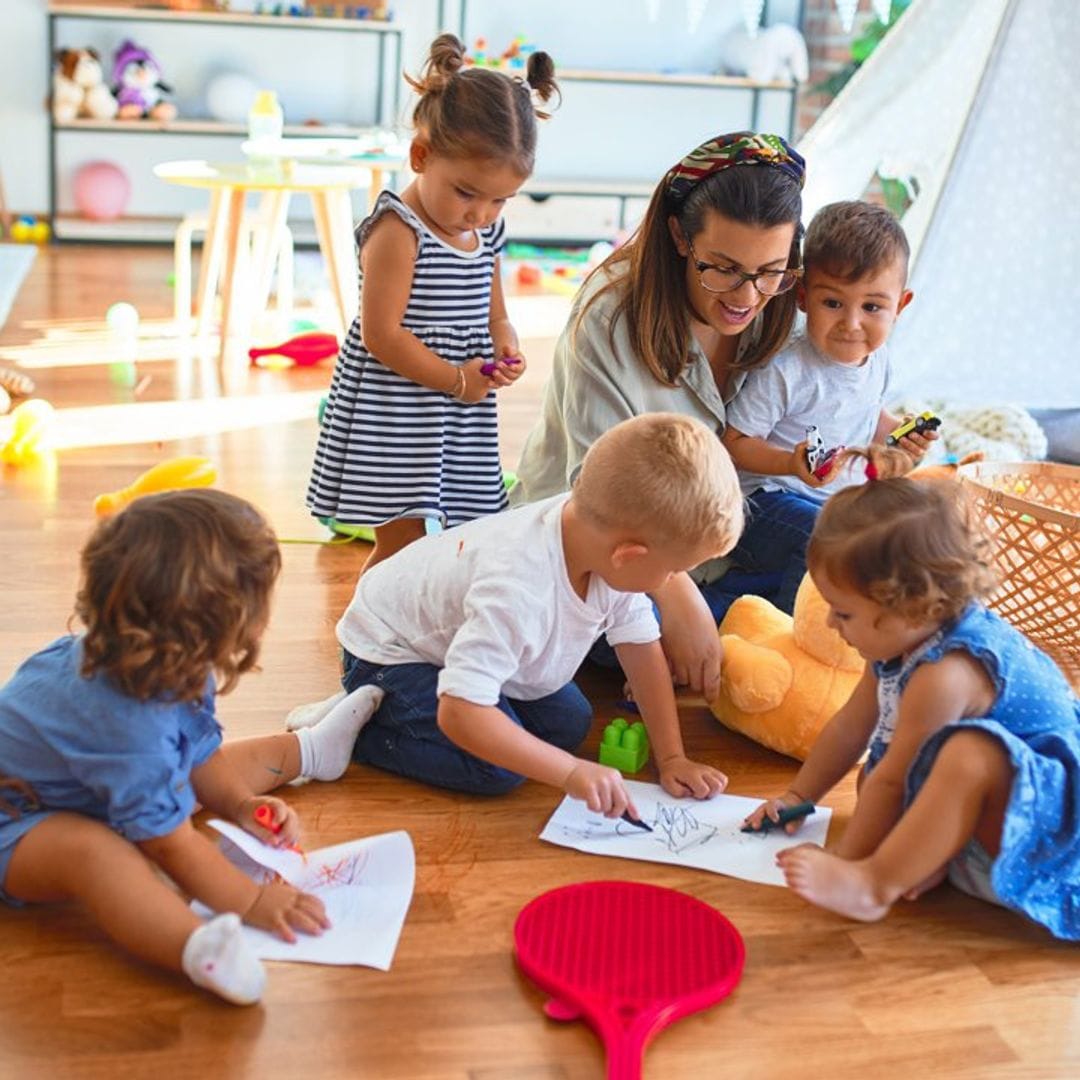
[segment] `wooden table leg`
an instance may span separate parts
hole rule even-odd
[[[227,225],[228,204],[225,199],[223,190],[215,188],[211,190],[210,208],[208,214],[207,229],[202,249],[198,283],[196,294],[197,336],[202,339],[208,333],[213,316],[214,304]]]
[[[222,283],[222,312],[221,317],[219,366],[224,374],[229,335],[232,325],[232,308],[235,300],[239,294],[243,303],[243,286],[237,289],[238,249],[238,243],[244,209],[245,193],[242,188],[228,188],[227,222]]]
[[[287,218],[290,196],[288,191],[267,191],[263,196],[253,236],[252,251],[252,278],[254,285],[251,301],[252,316],[257,317],[267,308],[275,264],[278,260],[281,244],[282,232]]]
[[[351,219],[351,211],[342,209],[342,199],[348,208],[349,199],[347,190],[310,191],[314,212],[315,224],[321,250],[337,307],[341,326],[340,332],[343,336],[350,326],[356,297],[355,266],[352,266],[352,288],[349,282],[350,275],[351,255],[347,258],[345,254],[345,241],[337,235],[342,229],[342,218]]]

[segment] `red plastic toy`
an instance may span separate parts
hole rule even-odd
[[[585,1019],[601,1038],[607,1050],[608,1080],[639,1080],[644,1047],[660,1030],[682,1017],[712,1005],[729,994],[740,980],[746,956],[739,931],[713,907],[677,891],[636,882],[585,882],[552,890],[531,901],[520,913],[514,927],[515,948],[520,969],[551,997],[544,1008],[549,1018],[560,1020]]]
[[[310,332],[296,336],[277,346],[248,349],[250,362],[254,365],[260,357],[275,355],[285,356],[301,367],[311,366],[330,356],[336,355],[339,347],[337,338],[333,334],[318,332]]]

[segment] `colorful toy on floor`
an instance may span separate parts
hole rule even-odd
[[[278,345],[247,350],[252,366],[271,357],[285,357],[296,366],[303,367],[312,366],[329,357],[337,355],[339,347],[337,338],[332,334],[320,332],[308,332],[293,337]],[[263,365],[272,367],[272,363]]]
[[[604,727],[598,754],[598,759],[601,764],[618,769],[624,773],[637,773],[643,768],[649,756],[650,746],[644,723],[639,720],[629,723],[624,717],[617,717]]]
[[[793,618],[758,596],[744,595],[733,603],[719,628],[724,651],[720,695],[708,705],[718,720],[727,727],[782,754],[804,760],[825,724],[850,696],[864,669],[864,659],[827,624],[828,606],[807,574],[796,596]]]
[[[0,460],[5,464],[20,466],[30,465],[39,460],[48,450],[54,419],[54,410],[50,403],[39,397],[21,403],[11,413],[11,432],[7,441],[0,449]]]
[[[216,468],[207,458],[195,456],[175,458],[162,462],[141,474],[128,486],[117,491],[100,495],[94,501],[94,513],[100,517],[115,513],[137,498],[148,494],[179,489],[210,486],[217,480]]]
[[[49,239],[51,231],[48,221],[40,221],[29,215],[24,215],[17,218],[10,226],[9,235],[10,240],[17,243],[46,243]]]
[[[598,1033],[607,1050],[609,1080],[637,1080],[641,1075],[642,1056],[648,1042],[673,1021],[713,1005],[731,993],[740,980],[745,960],[745,948],[739,931],[716,909],[682,892],[635,882],[597,881],[569,885],[546,892],[523,907],[514,925],[515,954],[521,971],[551,997],[543,1009],[551,1019],[565,1021],[583,1019]]]

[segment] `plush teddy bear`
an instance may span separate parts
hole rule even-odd
[[[709,704],[715,716],[726,726],[778,752],[804,760],[824,725],[850,696],[865,666],[862,657],[827,625],[828,606],[807,574],[797,594],[793,617],[779,610],[761,596],[741,596],[730,608],[719,629],[724,650],[720,695]]]
[[[126,39],[115,52],[113,67],[113,83],[119,106],[118,113],[119,119],[139,119],[170,120],[176,117],[176,107],[162,96],[171,92],[171,88],[161,81],[161,70],[154,56],[149,51]]]
[[[81,117],[100,119],[112,119],[116,115],[118,107],[115,97],[103,81],[103,74],[98,53],[93,48],[77,49],[64,48],[57,51],[55,58],[56,68],[54,72],[51,104],[54,120],[60,124]]]

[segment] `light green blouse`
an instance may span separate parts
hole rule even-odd
[[[726,400],[720,393],[707,358],[695,340],[691,339],[691,360],[673,388],[659,382],[637,356],[631,344],[625,320],[620,319],[610,332],[619,297],[616,288],[599,297],[579,323],[578,312],[604,281],[598,273],[580,290],[569,319],[555,347],[553,369],[545,388],[541,416],[528,437],[517,471],[518,482],[510,492],[511,505],[530,503],[569,490],[589,447],[603,432],[626,419],[649,412],[668,411],[693,417],[721,435],[725,426],[725,406],[742,384],[746,372],[734,372]],[[699,582],[713,581],[727,569],[727,559],[717,559],[698,567],[691,575]],[[759,328],[756,322],[740,338],[739,355],[754,341]]]

